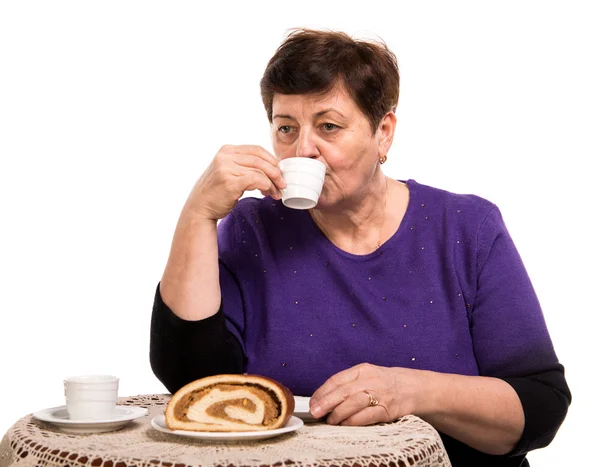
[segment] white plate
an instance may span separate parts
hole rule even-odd
[[[116,406],[115,415],[109,418],[101,420],[74,420],[69,418],[66,405],[42,410],[32,414],[34,418],[54,425],[63,431],[71,433],[99,433],[117,430],[122,428],[133,420],[146,415],[148,411],[144,408],[132,406]]]
[[[297,430],[303,426],[303,421],[296,417],[292,416],[288,422],[284,427],[278,429],[261,431],[235,432],[202,432],[196,431],[174,430],[169,429],[166,425],[164,415],[158,415],[152,419],[151,426],[155,429],[162,432],[177,435],[207,440],[220,441],[237,441],[256,440],[269,438]]]
[[[321,419],[316,419],[311,415],[309,405],[310,397],[298,396],[294,396],[295,403],[295,407],[294,414],[297,417],[301,419],[305,422],[315,422]]]

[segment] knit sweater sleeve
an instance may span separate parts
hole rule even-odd
[[[477,272],[477,289],[471,313],[471,329],[474,349],[481,375],[500,378],[512,386],[519,397],[525,414],[525,424],[523,436],[511,455],[518,455],[550,444],[565,417],[572,398],[564,376],[564,368],[558,361],[547,328],[540,305],[522,261],[508,232],[498,209],[494,207],[487,215],[480,227],[478,235]]]
[[[243,372],[244,356],[240,343],[228,329],[222,304],[217,314],[205,319],[196,321],[184,320],[175,315],[162,299],[159,285],[156,290],[151,322],[150,357],[151,368],[158,379],[162,382],[169,392],[173,393],[186,384],[202,377],[221,373],[235,374]]]

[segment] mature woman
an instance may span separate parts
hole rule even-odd
[[[262,97],[272,129],[274,156],[259,146],[223,146],[195,185],[183,209],[175,231],[170,256],[156,294],[152,320],[151,361],[155,374],[172,393],[188,382],[210,374],[247,372],[269,376],[288,386],[297,395],[311,396],[311,414],[332,424],[361,425],[392,421],[407,414],[416,414],[439,430],[454,465],[526,465],[525,453],[550,443],[566,414],[571,397],[545,325],[540,306],[523,265],[496,206],[476,196],[454,194],[415,182],[390,179],[381,171],[394,137],[400,78],[395,57],[384,44],[354,40],[342,33],[298,29],[289,35],[268,64],[261,82]],[[285,186],[277,161],[293,157],[315,158],[327,165],[323,191],[316,208],[306,212],[282,206],[280,192]],[[241,198],[245,190],[260,190],[265,198]]]

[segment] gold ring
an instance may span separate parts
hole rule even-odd
[[[378,405],[379,404],[379,400],[373,397],[368,391],[364,390],[363,391],[369,398],[368,408],[369,407],[373,407]]]

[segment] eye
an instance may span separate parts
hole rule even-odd
[[[339,128],[340,127],[332,123],[324,123],[322,126],[325,131],[330,132],[335,130]]]
[[[278,128],[278,132],[285,134],[289,133],[291,131],[291,127],[288,125],[283,125],[279,127]]]

